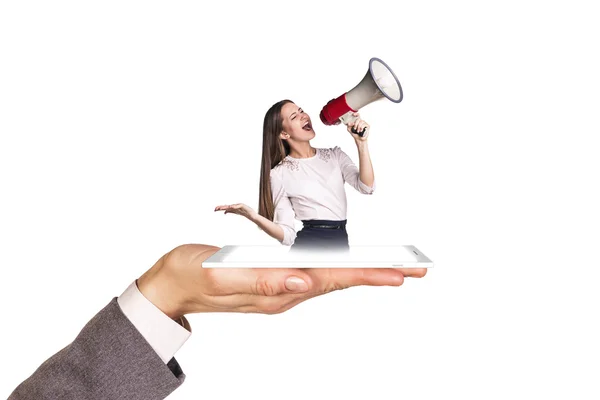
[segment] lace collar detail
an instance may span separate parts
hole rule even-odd
[[[299,169],[299,161],[288,156],[282,160],[280,165],[281,165],[292,171],[298,171]]]
[[[316,153],[314,156],[302,159],[294,158],[288,155],[281,161],[281,165],[292,171],[298,171],[299,169],[300,162],[304,160],[312,160],[317,158],[325,162],[329,162],[333,155],[332,149],[324,149],[316,148]]]

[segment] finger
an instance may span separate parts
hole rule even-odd
[[[322,294],[322,293],[307,293],[289,293],[272,296],[267,296],[252,294],[238,294],[209,296],[208,298],[218,299],[218,301],[213,301],[211,304],[212,307],[227,311],[272,314],[280,313],[285,311],[304,301]]]
[[[278,314],[288,310],[294,306],[303,301],[301,300],[297,301],[296,304],[283,303],[279,297],[261,297],[259,302],[256,301],[256,297],[252,297],[252,302],[249,304],[245,304],[235,308],[234,312],[250,313],[273,314]]]
[[[291,308],[297,304],[305,300],[305,297],[301,298],[289,298],[290,294],[286,296],[272,296],[264,297],[266,296],[255,297],[254,302],[252,305],[256,312],[267,314],[276,314],[281,313]]]
[[[309,271],[315,283],[315,290],[319,290],[323,293],[327,293],[332,291],[361,285],[376,286],[401,286],[404,280],[404,276],[401,271],[395,269],[381,268],[383,269],[373,268],[366,268],[362,269],[352,268],[348,269],[342,268],[334,268],[330,269],[314,269]]]
[[[427,272],[427,268],[406,268],[404,269],[396,269],[399,271],[406,277],[408,277],[421,278],[425,276]]]
[[[237,306],[237,311],[242,312],[274,314],[281,313],[288,310],[305,301],[321,295],[323,293],[300,293],[298,294],[287,294],[276,296],[261,296],[253,295],[229,296],[230,297],[236,297],[236,301],[239,302]]]
[[[309,292],[314,284],[309,274],[300,269],[240,268],[224,268],[222,269],[215,269],[205,270],[209,278],[211,290],[211,294],[219,295],[236,294],[246,294],[262,296],[276,296],[286,294],[295,294]]]
[[[364,285],[377,286],[398,286],[402,284],[403,280],[403,276],[397,269],[331,269],[327,270],[321,269],[316,269],[312,270],[308,270],[313,279],[314,284],[311,290],[303,293],[297,293],[283,294],[275,296],[259,296],[250,294],[243,296],[235,296],[238,303],[237,312],[272,314],[278,314],[286,311],[305,301],[329,292],[354,286]]]

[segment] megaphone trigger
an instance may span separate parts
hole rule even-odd
[[[356,128],[353,127],[351,130],[353,132],[351,133],[358,134],[358,136],[363,137],[366,132],[366,128],[362,130],[359,133]]]

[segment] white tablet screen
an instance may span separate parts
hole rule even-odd
[[[403,246],[353,246],[346,252],[327,251],[325,252],[310,251],[304,252],[294,252],[283,246],[232,246],[231,248],[223,249],[222,262],[230,263],[243,262],[358,262],[416,262],[418,253],[411,248]]]

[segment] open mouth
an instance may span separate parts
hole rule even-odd
[[[308,120],[303,126],[302,129],[309,131],[312,130],[312,126]]]

